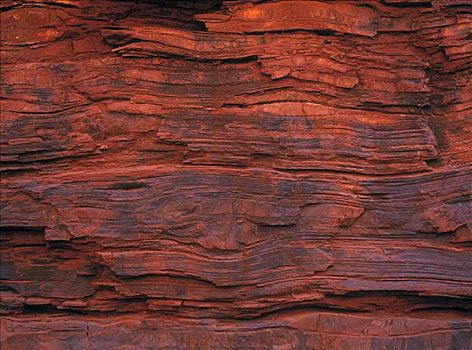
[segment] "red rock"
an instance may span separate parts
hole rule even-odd
[[[1,347],[9,349],[471,349],[472,292],[472,150],[471,83],[472,52],[470,30],[472,11],[467,1],[303,1],[217,0],[161,2],[8,0],[1,3],[1,226]]]
[[[209,31],[224,32],[242,32],[244,33],[293,30],[297,29],[314,30],[330,30],[345,33],[372,36],[376,35],[376,14],[371,8],[356,6],[346,3],[326,3],[318,1],[287,1],[282,0],[274,3],[267,3],[251,4],[250,0],[240,6],[229,6],[229,14],[210,14],[196,15],[197,20],[204,21]]]

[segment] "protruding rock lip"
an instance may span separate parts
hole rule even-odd
[[[342,3],[327,3],[315,1],[281,1],[273,3],[264,3],[237,9],[228,14],[216,13],[195,15],[196,20],[204,22],[209,31],[235,33],[250,33],[280,31],[303,30],[322,31],[327,30],[345,34],[351,34],[372,37],[377,34],[377,15],[373,9]]]

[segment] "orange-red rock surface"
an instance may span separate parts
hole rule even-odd
[[[472,5],[471,1],[418,1],[394,0],[336,1],[242,0],[222,1],[1,0],[1,349],[393,349],[470,350],[472,335]]]

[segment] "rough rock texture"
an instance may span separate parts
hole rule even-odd
[[[348,1],[213,1],[1,0],[2,103],[1,138],[2,183],[1,198],[1,349],[454,349],[471,349],[472,312],[472,2],[384,0]]]

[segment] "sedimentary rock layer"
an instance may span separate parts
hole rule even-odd
[[[162,1],[9,1],[1,2],[1,260],[1,349],[452,349],[469,350],[472,336],[472,102],[472,7],[469,1]]]

